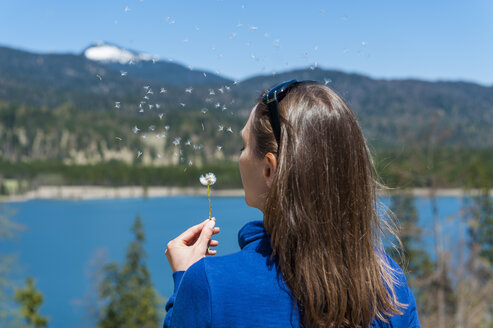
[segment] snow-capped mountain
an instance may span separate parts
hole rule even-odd
[[[83,52],[83,54],[87,59],[100,62],[109,63],[130,64],[142,61],[148,61],[157,60],[157,58],[151,56],[151,55],[143,53],[138,53],[134,51],[127,50],[112,44],[101,42],[86,48]]]

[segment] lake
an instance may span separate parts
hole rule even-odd
[[[143,222],[146,239],[147,264],[155,287],[162,297],[168,298],[173,290],[171,271],[164,253],[167,242],[180,234],[189,227],[208,218],[208,198],[201,196],[111,199],[77,201],[59,200],[36,200],[1,204],[14,211],[10,219],[26,228],[13,239],[2,241],[0,248],[1,255],[17,253],[17,272],[14,276],[17,286],[24,286],[26,276],[34,276],[36,287],[43,293],[44,302],[40,313],[50,317],[49,328],[90,327],[92,320],[86,309],[88,304],[95,303],[97,296],[91,275],[99,264],[115,261],[121,262],[124,258],[126,247],[134,239],[130,230],[136,215],[140,215]],[[246,205],[243,197],[212,197],[212,213],[221,232],[213,238],[219,241],[216,257],[238,251],[237,235],[240,228],[250,220],[262,220],[262,213]],[[438,197],[438,204],[445,242],[454,245],[458,239],[457,218],[461,205],[461,199],[456,197]],[[431,204],[429,198],[417,197],[415,203],[419,216],[419,224],[424,230],[423,247],[433,250]],[[388,199],[382,198],[383,203],[388,205]],[[163,306],[162,319],[166,312]]]

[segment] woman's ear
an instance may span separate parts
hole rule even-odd
[[[275,156],[271,153],[270,152],[265,155],[264,162],[264,166],[263,173],[266,183],[269,188],[271,187],[275,171],[276,171],[277,165],[277,160]]]

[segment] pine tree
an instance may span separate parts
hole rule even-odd
[[[160,297],[153,287],[150,274],[146,267],[145,260],[146,255],[143,245],[145,239],[142,222],[139,216],[137,216],[132,229],[135,239],[127,248],[126,258],[121,268],[115,263],[111,263],[105,266],[104,271],[104,278],[100,288],[100,295],[105,305],[101,311],[102,316],[99,322],[99,327],[104,328],[137,328],[156,327],[159,323],[159,318],[158,314],[162,306],[162,301]]]
[[[39,328],[46,327],[49,320],[48,318],[42,316],[38,312],[38,308],[43,304],[43,298],[42,293],[35,289],[33,278],[28,276],[26,285],[24,289],[20,289],[15,291],[15,300],[21,305],[20,312],[21,316],[25,319],[26,323],[26,327],[30,327]]]

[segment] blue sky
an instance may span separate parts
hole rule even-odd
[[[269,74],[296,68],[316,65],[323,68],[362,73],[375,78],[416,78],[428,80],[461,80],[493,85],[493,1],[486,0],[456,1],[452,0],[420,1],[237,1],[219,0],[185,1],[141,0],[87,0],[83,1],[51,0],[1,0],[0,5],[0,44],[37,52],[64,52],[79,53],[90,43],[105,41],[167,59],[171,58],[195,69],[207,69],[238,80],[257,74]]]

